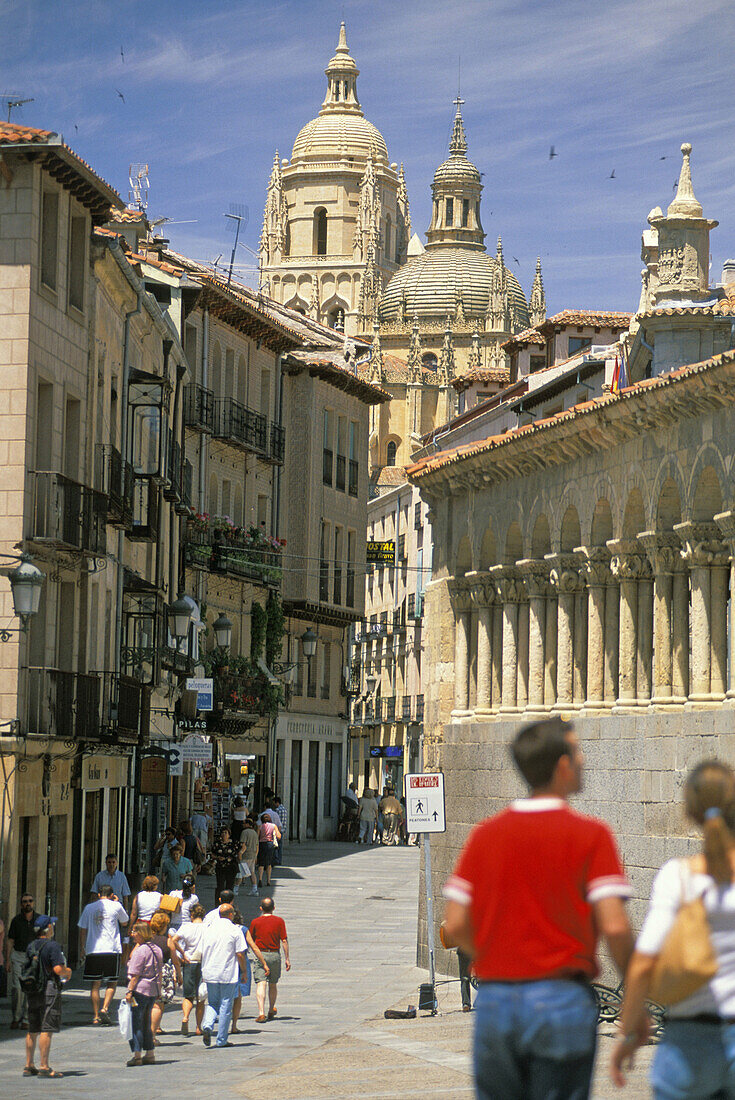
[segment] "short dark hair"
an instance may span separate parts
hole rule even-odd
[[[100,897],[109,897],[113,896],[113,888],[109,885],[102,885],[99,890]]]
[[[203,919],[206,915],[206,909],[203,905],[197,904],[191,908],[189,912],[190,920]]]
[[[114,853],[108,853],[106,857],[106,861],[107,861],[111,859],[117,860],[118,856]]]
[[[274,900],[270,897],[265,897],[260,901],[260,906],[261,910],[265,913],[272,913],[274,910]]]
[[[562,756],[571,754],[567,736],[574,727],[559,716],[526,725],[519,730],[511,745],[511,753],[516,766],[524,779],[532,790],[545,787],[550,783],[559,760]]]
[[[224,889],[219,893],[218,900],[218,904],[232,904],[234,900],[234,892],[228,889]]]

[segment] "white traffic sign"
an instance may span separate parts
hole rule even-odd
[[[170,777],[183,776],[183,757],[180,745],[171,745],[166,749],[168,760],[168,773]]]
[[[446,831],[444,780],[444,773],[415,773],[405,775],[406,827],[407,833],[433,833]]]
[[[197,696],[197,710],[204,711],[213,711],[213,678],[187,678],[186,683],[186,690],[190,692],[196,692]]]
[[[213,748],[212,743],[206,741],[200,736],[192,734],[184,739],[180,746],[182,758],[182,761],[188,762],[205,763],[211,763]]]

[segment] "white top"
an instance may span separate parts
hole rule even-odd
[[[202,922],[193,923],[188,921],[180,926],[174,933],[177,943],[192,962],[201,961],[200,947],[204,926]]]
[[[162,896],[161,891],[140,891],[137,896],[137,918],[148,922],[159,907]]]
[[[127,924],[129,918],[127,913],[120,903],[107,898],[102,898],[85,906],[78,922],[78,927],[87,930],[85,949],[87,955],[110,953],[120,954],[122,950],[120,931],[120,926]]]
[[[241,807],[233,807],[232,817],[234,821],[242,822],[246,819],[247,815],[247,809],[246,805]]]
[[[130,896],[131,890],[125,875],[118,869],[111,876],[105,868],[97,873],[93,881],[91,892],[98,893],[103,885],[109,885],[120,901],[124,898]]]
[[[258,822],[262,824],[265,813],[269,816],[272,823],[276,825],[280,832],[283,830],[282,821],[280,816],[274,809],[268,809],[259,815]]]
[[[688,1017],[699,1014],[716,1014],[727,1017],[735,1017],[735,884],[719,885],[708,874],[692,872],[685,860],[673,859],[664,864],[654,880],[648,912],[635,948],[644,955],[659,955],[683,899],[689,901],[702,896],[708,917],[712,944],[718,963],[718,971],[715,977],[691,996],[668,1009],[668,1015],[672,1017]]]
[[[183,899],[183,889],[169,891],[170,896],[176,897],[182,899],[182,903],[179,912],[171,915],[170,927],[177,927],[189,921],[191,908],[199,903],[199,898],[193,891],[189,898]]]
[[[201,829],[206,830],[213,819],[208,815],[202,812],[197,812],[192,814],[190,819],[192,827],[194,830]]]
[[[240,980],[240,968],[236,953],[246,953],[246,940],[240,926],[232,923],[229,919],[220,918],[204,926],[200,942],[202,961],[202,979],[206,982],[233,984]]]

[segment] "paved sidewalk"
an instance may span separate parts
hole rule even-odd
[[[92,1028],[88,994],[75,977],[64,995],[64,1031],[53,1039],[51,1064],[68,1075],[58,1083],[23,1078],[24,1034],[9,1030],[9,1001],[0,1002],[0,1097],[25,1100],[50,1091],[64,1098],[127,1096],[131,1090],[143,1100],[165,1093],[182,1099],[214,1094],[271,1097],[270,1081],[276,1067],[312,1052],[330,1040],[356,1029],[400,999],[415,1001],[423,972],[415,968],[415,948],[419,853],[418,848],[366,848],[331,843],[288,846],[289,867],[275,870],[276,911],[287,921],[294,969],[279,983],[279,1019],[264,1026],[255,1025],[255,996],[245,1003],[240,1023],[244,1034],[232,1036],[233,1048],[205,1050],[200,1039],[179,1036],[180,999],[164,1013],[162,1044],[157,1050],[158,1065],[134,1070],[124,1067],[129,1053],[116,1028]],[[239,907],[248,921],[258,913],[258,898],[239,896]],[[200,879],[200,896],[211,903],[214,879]],[[278,1093],[282,1100],[295,1100],[301,1093]]]

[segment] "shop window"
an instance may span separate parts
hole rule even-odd
[[[56,192],[44,191],[42,201],[40,258],[41,282],[51,290],[55,290],[57,285],[58,249],[58,219],[59,197]]]

